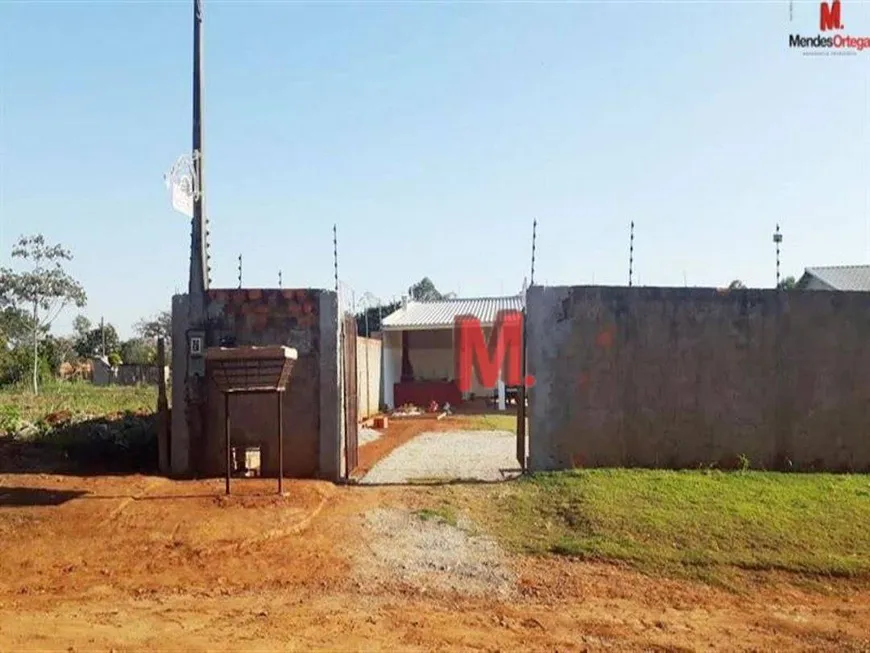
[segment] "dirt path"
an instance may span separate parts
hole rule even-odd
[[[456,430],[422,433],[394,450],[377,463],[360,481],[366,484],[402,484],[426,479],[500,481],[515,477],[521,473],[516,458],[516,435],[499,431],[470,431]]]
[[[870,595],[865,587],[836,582],[804,589],[785,576],[748,576],[739,594],[695,583],[651,578],[617,566],[508,554],[462,517],[440,520],[419,509],[436,504],[445,488],[339,487],[317,482],[288,482],[288,497],[276,497],[272,481],[239,481],[237,496],[222,497],[220,481],[176,482],[145,477],[81,477],[0,474],[0,650],[336,650],[702,650],[868,650],[870,627]],[[451,490],[468,494],[469,500],[486,500],[487,487],[469,486]]]

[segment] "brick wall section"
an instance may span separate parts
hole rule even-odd
[[[725,292],[711,289],[570,287],[532,287],[528,297],[528,369],[537,379],[530,393],[530,468],[536,470],[605,466],[630,466],[687,468],[711,465],[733,468],[744,455],[752,466],[773,469],[853,471],[870,471],[870,293],[755,290]]]
[[[320,329],[319,316],[321,291],[314,289],[291,290],[287,289],[229,289],[208,291],[208,313],[207,346],[219,346],[222,337],[234,336],[237,345],[283,345],[297,349],[298,357],[284,398],[284,472],[287,477],[314,477],[320,473]],[[261,445],[262,474],[271,476],[277,475],[278,464],[276,439],[277,425],[277,398],[273,395],[239,395],[230,397],[231,440],[239,445]],[[224,405],[222,395],[209,378],[207,406],[207,427],[201,443],[191,443],[199,473],[205,475],[221,475],[225,469],[224,428]]]

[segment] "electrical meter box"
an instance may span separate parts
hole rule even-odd
[[[201,377],[205,375],[205,335],[204,331],[189,331],[189,368],[191,376],[199,376]]]

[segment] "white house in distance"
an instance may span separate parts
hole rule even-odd
[[[499,312],[505,311],[523,311],[523,298],[519,295],[502,297],[462,298],[423,302],[403,300],[403,306],[382,320],[383,346],[383,376],[384,402],[390,409],[410,403],[425,409],[433,400],[441,406],[447,402],[454,406],[472,397],[492,396],[492,389],[483,388],[475,375],[470,393],[463,397],[455,380],[454,325],[457,317],[472,316],[479,320],[487,343]],[[499,408],[503,410],[505,406],[505,385],[498,382]]]
[[[860,291],[870,291],[870,265],[843,265],[839,266],[813,267],[806,268],[804,273],[796,284],[797,289],[812,290]]]

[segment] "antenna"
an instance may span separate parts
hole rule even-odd
[[[531,265],[530,286],[534,285],[535,262],[536,256],[536,233],[537,221],[535,218],[533,221],[532,245],[531,258]]]
[[[630,244],[629,267],[629,287],[632,287],[633,275],[633,254],[634,232],[634,221],[632,220],[630,224]]]
[[[239,254],[238,259],[238,288],[241,289],[242,287],[242,256],[243,255]]]
[[[337,243],[337,228],[336,224],[333,225],[334,265],[334,281],[336,294],[338,294],[339,289],[338,266]]]
[[[773,236],[773,242],[775,243],[776,253],[776,288],[779,288],[780,284],[780,248],[783,238],[783,237],[780,231],[780,225],[776,224],[776,230]]]

